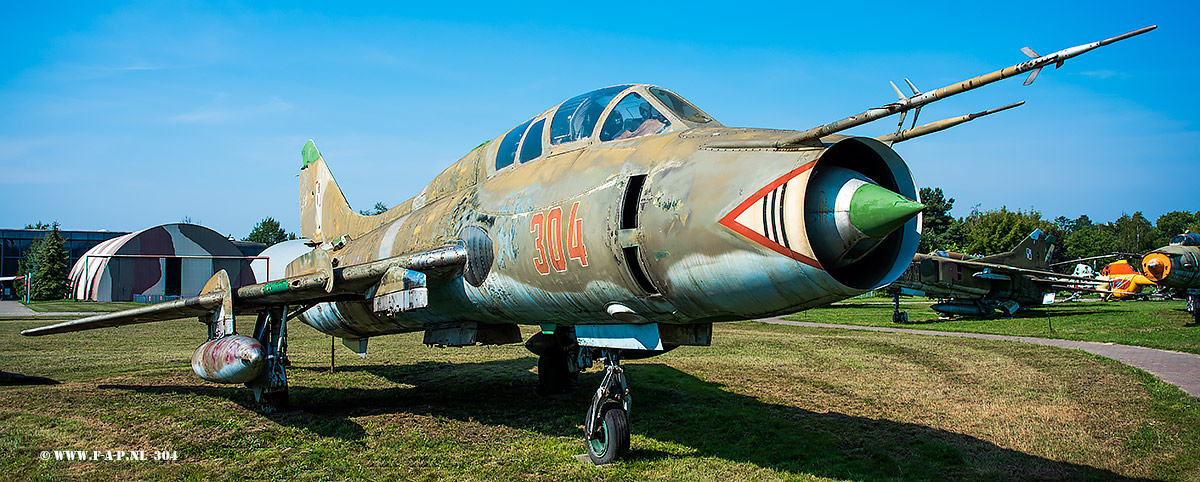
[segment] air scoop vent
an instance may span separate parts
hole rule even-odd
[[[622,201],[619,227],[623,230],[638,229],[638,218],[639,202],[645,183],[646,175],[634,175],[629,178]],[[649,295],[659,294],[659,290],[652,283],[641,265],[639,248],[635,245],[621,248],[623,259],[632,279],[643,292]]]
[[[805,231],[817,260],[838,281],[853,288],[867,290],[888,284],[900,275],[910,262],[919,240],[919,214],[924,208],[917,198],[916,188],[909,171],[897,154],[887,146],[872,139],[848,138],[840,141],[828,149],[817,162],[806,188],[804,206]]]

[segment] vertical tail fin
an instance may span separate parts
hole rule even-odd
[[[362,216],[353,212],[312,140],[309,140],[302,149],[303,162],[299,178],[300,209],[301,217],[301,235],[318,243],[330,241],[348,232],[351,224],[355,224],[355,219]]]
[[[978,259],[980,261],[1002,264],[1023,268],[1045,269],[1052,253],[1053,245],[1056,240],[1055,236],[1046,234],[1039,229],[1035,229],[1010,252],[999,254]]]

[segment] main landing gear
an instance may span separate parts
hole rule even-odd
[[[526,343],[526,348],[538,356],[538,386],[536,393],[542,397],[560,397],[574,393],[573,383],[578,377],[580,368],[577,362],[578,358],[579,348],[571,339],[573,335],[569,330],[560,327],[555,334],[539,333],[530,338]]]
[[[893,305],[894,309],[892,322],[898,324],[903,323],[907,323],[908,319],[907,312],[901,312],[899,309],[899,290],[893,294]]]
[[[266,366],[261,376],[245,384],[253,390],[256,398],[266,413],[276,413],[286,411],[289,407],[288,386],[285,367],[290,365],[287,355],[286,305],[269,308],[258,315],[253,336],[262,343],[266,352]]]

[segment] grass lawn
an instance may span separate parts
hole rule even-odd
[[[128,302],[100,302],[65,300],[57,300],[53,301],[36,301],[24,305],[36,312],[92,312],[99,313],[116,311],[143,306],[143,304]]]
[[[632,450],[626,459],[600,469],[578,463],[583,412],[601,375],[594,369],[582,375],[576,395],[558,401],[534,397],[536,359],[520,346],[436,349],[423,346],[419,334],[372,338],[366,360],[338,346],[338,371],[328,374],[330,339],[300,323],[290,323],[292,400],[303,412],[286,415],[261,415],[246,388],[207,383],[192,375],[187,359],[204,338],[203,325],[186,320],[31,338],[16,333],[46,321],[0,321],[0,370],[56,378],[60,386],[0,386],[0,479],[17,480],[283,480],[1006,480],[1200,480],[1200,401],[1138,370],[1079,351],[1011,343],[782,326],[750,322],[717,324],[712,347],[683,347],[659,357],[627,363],[633,393]],[[176,452],[178,461],[40,461],[42,450],[139,450]],[[828,313],[847,313],[860,308],[834,308]],[[239,320],[244,332],[252,320]]]
[[[1200,325],[1194,324],[1191,314],[1185,312],[1185,300],[1160,301],[1072,302],[1043,306],[1019,313],[1011,319],[984,319],[958,318],[951,320],[939,320],[937,313],[930,309],[928,303],[912,302],[913,298],[901,298],[901,310],[908,312],[909,322],[905,324],[892,324],[892,306],[889,302],[852,300],[827,307],[814,309],[784,317],[788,320],[872,326],[881,326],[1064,339],[1083,341],[1108,342],[1200,354]]]

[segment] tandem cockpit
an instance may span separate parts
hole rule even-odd
[[[626,84],[599,89],[576,96],[517,126],[504,135],[496,151],[494,167],[498,171],[548,155],[572,151],[596,143],[617,142],[697,127],[714,127],[722,125],[686,100],[671,91],[656,86],[643,84]]]
[[[1187,233],[1174,237],[1169,244],[1173,246],[1200,246],[1200,233]]]

